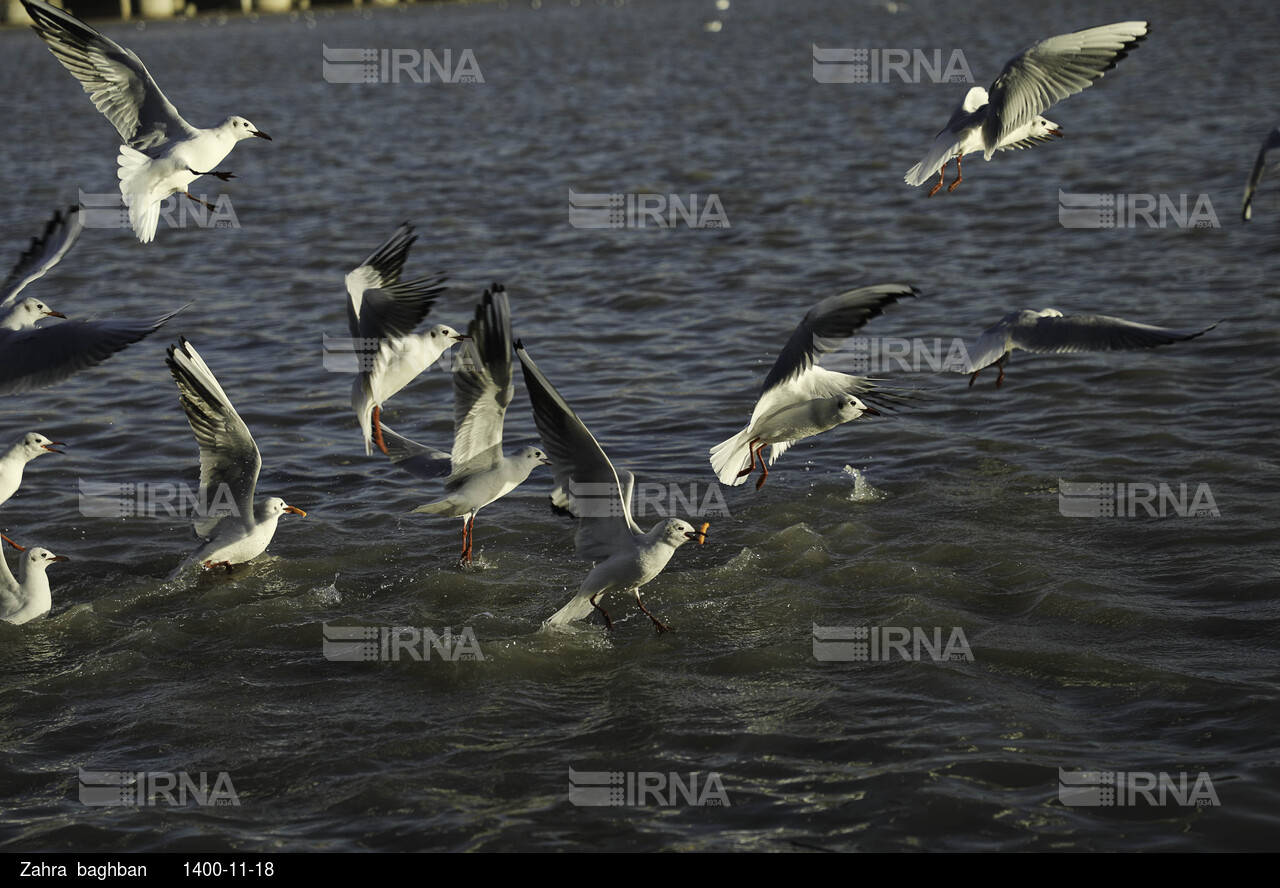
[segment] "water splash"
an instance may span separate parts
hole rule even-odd
[[[873,487],[866,479],[861,471],[847,464],[842,471],[853,479],[854,488],[849,497],[849,501],[860,502],[877,501],[885,498],[887,494]]]

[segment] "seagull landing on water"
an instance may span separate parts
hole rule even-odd
[[[1051,307],[1038,311],[1025,310],[1011,313],[982,333],[970,354],[968,365],[956,368],[954,372],[971,373],[970,388],[983,368],[995,364],[999,371],[995,386],[1001,387],[1005,375],[1004,366],[1015,348],[1036,353],[1071,353],[1150,348],[1195,338],[1215,328],[1217,323],[1201,329],[1160,327],[1101,315],[1064,315]]]
[[[217,208],[187,192],[187,186],[199,176],[211,175],[227,182],[234,174],[214,169],[240,140],[254,137],[271,140],[244,117],[232,116],[210,129],[195,128],[186,122],[160,90],[139,57],[72,16],[40,0],[20,0],[33,20],[33,27],[61,63],[79,81],[95,105],[116,128],[123,142],[118,157],[120,191],[129,209],[130,222],[139,241],[146,243],[155,239],[161,201],[178,192],[213,209]]]
[[[279,518],[286,512],[306,517],[306,512],[272,496],[255,505],[255,490],[261,467],[261,455],[248,428],[197,351],[184,337],[178,346],[169,346],[167,363],[180,391],[180,400],[200,448],[200,481],[198,501],[205,510],[192,521],[196,532],[206,541],[180,565],[174,575],[197,563],[207,569],[223,567],[230,571],[233,565],[252,560],[265,551],[274,536]]]
[[[151,334],[176,313],[171,313],[153,321],[111,320],[76,320],[38,328],[35,322],[48,318],[67,318],[34,297],[18,298],[26,286],[41,277],[67,254],[81,233],[83,225],[78,207],[64,214],[58,211],[47,225],[42,235],[33,239],[0,288],[0,395],[18,394],[54,384],[103,361],[117,352]]]
[[[392,442],[389,455],[396,465],[424,479],[443,478],[446,496],[416,508],[414,512],[464,519],[464,537],[460,565],[472,563],[475,517],[481,509],[516,489],[538,467],[550,463],[540,449],[527,446],[506,456],[503,451],[504,418],[514,394],[512,379],[512,338],[509,300],[504,287],[497,283],[484,292],[469,327],[463,350],[453,374],[455,431],[451,455],[420,446],[384,427],[384,435]]]
[[[937,137],[925,158],[905,174],[906,183],[913,186],[922,185],[936,173],[940,178],[928,194],[932,197],[944,184],[946,162],[956,158],[957,177],[948,190],[953,191],[962,181],[960,166],[962,155],[982,150],[984,159],[989,161],[996,151],[1028,147],[1062,134],[1057,124],[1039,115],[1058,102],[1085,89],[1111,69],[1148,35],[1147,22],[1130,20],[1052,37],[1031,45],[1007,63],[989,91],[979,87],[971,88]]]
[[[349,300],[347,310],[350,334],[358,345],[356,352],[362,360],[352,391],[352,405],[364,438],[366,454],[371,454],[374,443],[387,455],[380,422],[382,404],[437,361],[452,345],[466,338],[443,323],[417,335],[411,332],[430,312],[438,296],[446,290],[443,276],[402,281],[401,276],[409,249],[416,239],[413,226],[406,222],[384,243],[344,278]]]
[[[737,486],[745,482],[758,464],[762,473],[755,487],[758,491],[769,475],[763,448],[770,446],[769,466],[794,443],[865,415],[883,415],[864,401],[889,409],[910,399],[877,386],[868,378],[833,372],[818,366],[818,362],[893,302],[920,294],[914,287],[896,284],[882,284],[851,290],[822,300],[807,313],[792,333],[765,380],[748,425],[732,437],[710,449],[710,462],[721,483]]]
[[[608,612],[599,603],[600,598],[611,591],[632,592],[641,611],[651,620],[658,635],[671,630],[644,606],[638,590],[661,573],[677,548],[692,540],[705,544],[708,522],[696,529],[685,521],[671,517],[656,524],[647,532],[641,530],[632,517],[631,502],[635,478],[629,471],[617,472],[596,439],[533,362],[519,341],[515,345],[544,449],[550,454],[552,469],[559,493],[570,496],[569,511],[578,518],[575,556],[596,563],[573,598],[546,621],[546,625],[557,626],[580,620],[599,610],[609,631],[614,628]]]
[[[1280,125],[1272,130],[1263,143],[1259,151],[1245,189],[1242,207],[1242,219],[1247,222],[1252,218],[1252,204],[1255,191],[1260,183],[1266,168],[1268,152],[1280,147]]]
[[[52,604],[51,592],[46,570],[51,563],[70,561],[66,556],[56,555],[47,549],[38,547],[27,549],[9,541],[16,548],[23,553],[20,557],[18,578],[14,577],[2,552],[0,552],[0,620],[19,625],[48,614]]]

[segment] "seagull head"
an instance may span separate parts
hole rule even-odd
[[[46,548],[37,547],[27,549],[24,558],[28,569],[35,567],[42,569],[46,568],[50,563],[59,562],[66,562],[70,560],[68,557],[61,555],[56,555]]]
[[[866,404],[858,398],[850,396],[842,399],[839,415],[842,422],[847,422],[856,419],[865,414],[876,416],[882,415],[878,410]]]
[[[65,446],[64,442],[52,441],[40,433],[30,432],[16,445],[15,449],[29,460],[48,452],[60,454],[64,452],[54,448],[58,446]]]
[[[673,518],[666,521],[664,527],[663,540],[673,547],[678,547],[691,540],[696,540],[700,545],[705,543],[706,531],[710,523],[704,523],[701,529],[696,529],[688,523],[682,520]]]
[[[222,128],[228,129],[236,141],[254,137],[272,141],[271,137],[258,129],[248,120],[239,116],[232,116],[222,123]]]
[[[459,333],[453,328],[444,324],[439,324],[432,328],[428,333],[433,339],[444,338],[449,340],[449,345],[460,341],[469,340],[473,337]]]
[[[46,304],[32,297],[27,297],[16,304],[4,317],[0,324],[4,329],[19,330],[30,329],[34,327],[36,322],[47,317],[66,318],[63,313],[50,309]]]
[[[265,501],[261,507],[264,519],[268,519],[279,516],[287,512],[304,517],[306,516],[306,512],[296,507],[287,504],[279,497],[270,497]]]
[[[1058,124],[1041,116],[1037,116],[1031,121],[1029,136],[1034,139],[1045,140],[1052,135],[1064,139],[1064,134],[1061,130]]]
[[[546,456],[542,450],[532,446],[527,446],[519,452],[518,457],[524,460],[528,460],[536,465],[551,465],[552,463]]]

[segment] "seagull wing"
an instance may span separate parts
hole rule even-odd
[[[208,512],[193,521],[196,533],[210,538],[224,517],[240,522],[247,531],[255,525],[254,496],[261,465],[260,452],[247,426],[238,414],[212,372],[194,348],[184,337],[177,346],[169,346],[167,362],[179,389],[181,402],[200,448],[200,502],[207,506],[221,503],[229,496],[234,510],[231,514]]]
[[[505,414],[514,394],[512,379],[512,338],[509,300],[504,287],[495,283],[491,290],[485,291],[468,328],[470,339],[466,340],[453,375],[455,399],[455,438],[453,452],[453,474],[463,474],[490,467],[502,458],[503,428]]]
[[[73,206],[64,214],[60,209],[46,225],[43,234],[33,238],[28,249],[24,251],[0,288],[0,314],[9,309],[16,301],[18,294],[31,282],[41,277],[61,260],[73,246],[84,228],[79,206]]]
[[[418,443],[399,434],[387,426],[382,425],[382,432],[391,462],[397,467],[425,480],[443,479],[450,474],[452,466],[451,454]]]
[[[635,482],[629,472],[624,472],[625,486],[601,447],[579,418],[536,366],[518,341],[515,346],[544,449],[551,461],[556,485],[573,496],[573,513],[580,518],[576,540],[576,554],[583,559],[601,561],[617,554],[638,551],[637,537],[643,535],[631,516],[630,495]]]
[[[1011,325],[1010,332],[1013,346],[1027,351],[1039,353],[1066,353],[1149,348],[1195,338],[1214,328],[1216,324],[1201,329],[1160,327],[1107,316],[1044,316],[1030,320],[1021,320]]]
[[[21,0],[33,21],[33,27],[57,58],[80,83],[95,105],[116,128],[123,142],[130,147],[145,153],[170,140],[183,139],[196,135],[197,131],[185,121],[161,91],[137,55],[117,44],[71,15],[40,0]]]
[[[19,394],[52,385],[105,360],[115,353],[155,332],[177,312],[173,312],[154,321],[104,320],[77,320],[61,322],[19,331],[0,331],[0,395]]]
[[[1272,130],[1264,142],[1258,154],[1245,189],[1242,207],[1242,215],[1243,221],[1250,221],[1252,213],[1252,203],[1254,194],[1263,176],[1267,162],[1266,158],[1269,151],[1280,146],[1280,125]]]
[[[401,281],[403,266],[411,246],[416,239],[412,225],[407,222],[345,278],[348,295],[348,321],[352,338],[379,340],[406,336],[427,316],[439,295],[447,289],[444,276]]]
[[[1031,45],[1008,62],[990,89],[989,103],[983,128],[984,156],[989,159],[1000,144],[1011,134],[1056,103],[1085,89],[1111,69],[1148,35],[1147,22],[1131,21],[1117,23],[1056,36]]]

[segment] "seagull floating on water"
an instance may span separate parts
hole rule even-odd
[[[923,184],[937,172],[939,180],[929,192],[932,197],[944,184],[945,164],[955,157],[958,176],[948,190],[953,191],[962,181],[960,165],[964,154],[981,151],[988,162],[996,151],[1028,147],[1062,134],[1057,124],[1039,115],[1058,102],[1085,89],[1102,76],[1146,38],[1149,28],[1144,20],[1111,24],[1052,37],[1031,45],[1007,62],[989,92],[980,87],[971,88],[937,137],[925,158],[905,174],[905,181],[914,187]]]
[[[83,227],[78,207],[64,214],[59,210],[50,221],[41,236],[33,238],[31,245],[21,256],[0,288],[0,395],[19,394],[54,384],[103,361],[115,353],[153,333],[178,312],[173,312],[153,321],[111,320],[74,320],[49,326],[36,326],[37,321],[47,318],[66,318],[65,314],[51,309],[43,302],[32,297],[18,298],[26,286],[41,277],[62,259],[75,243]]]
[[[217,208],[187,192],[188,185],[200,176],[211,175],[227,182],[234,174],[214,169],[240,140],[254,137],[271,140],[244,117],[232,116],[210,129],[195,128],[185,121],[161,91],[138,56],[67,13],[41,0],[20,0],[33,20],[33,27],[59,61],[78,80],[97,108],[115,126],[123,142],[118,156],[120,191],[129,209],[130,222],[139,241],[146,243],[155,239],[161,201],[178,192],[213,209]]]
[[[1217,324],[1201,329],[1160,327],[1101,315],[1064,315],[1051,307],[1038,311],[1024,310],[1007,314],[1002,320],[983,331],[969,355],[969,363],[953,370],[972,374],[969,383],[970,388],[983,368],[995,364],[999,371],[995,386],[1001,387],[1005,375],[1004,366],[1015,348],[1037,353],[1070,353],[1149,348],[1195,338],[1213,329]]]
[[[864,401],[889,409],[906,401],[907,397],[879,388],[868,378],[829,371],[817,365],[824,355],[834,350],[871,319],[882,314],[885,307],[903,298],[918,296],[920,291],[907,285],[883,284],[855,289],[824,299],[812,308],[795,328],[764,382],[748,426],[710,450],[710,462],[721,483],[737,486],[745,482],[758,464],[762,473],[755,486],[758,491],[769,475],[768,467],[795,442],[868,414],[878,416],[882,414]],[[765,445],[770,448],[767,466],[764,455]]]
[[[443,323],[418,335],[411,332],[430,312],[435,301],[445,289],[443,276],[400,281],[409,249],[416,239],[413,226],[405,221],[397,232],[345,277],[348,300],[348,324],[360,361],[359,374],[352,387],[352,403],[364,438],[366,454],[370,454],[375,443],[384,454],[389,453],[382,436],[380,418],[382,404],[433,364],[455,343],[466,338]]]
[[[255,490],[261,467],[261,455],[250,431],[197,351],[184,337],[177,346],[169,346],[167,363],[178,386],[183,407],[200,448],[201,473],[198,499],[203,511],[193,521],[194,531],[206,541],[181,564],[176,574],[197,563],[207,569],[220,566],[230,570],[233,565],[252,560],[265,551],[274,536],[279,518],[286,512],[306,517],[306,513],[273,495],[255,506]]]
[[[596,562],[571,601],[546,620],[547,625],[564,625],[601,611],[608,631],[613,629],[612,620],[598,599],[612,591],[633,592],[638,605],[660,635],[671,630],[644,606],[638,590],[659,575],[677,549],[692,539],[704,545],[709,524],[696,528],[681,519],[669,518],[655,524],[648,532],[642,531],[632,517],[631,502],[635,478],[629,471],[617,472],[592,434],[533,362],[519,341],[515,345],[544,449],[550,454],[553,474],[559,490],[574,496],[570,511],[577,516],[576,557]]]
[[[1242,207],[1242,215],[1243,221],[1250,221],[1252,214],[1252,205],[1254,194],[1263,176],[1266,166],[1268,152],[1280,146],[1280,126],[1276,126],[1270,133],[1264,141],[1259,151],[1245,189]]]
[[[390,453],[393,463],[425,479],[444,478],[445,497],[417,508],[413,512],[464,518],[464,536],[461,564],[472,561],[474,522],[478,511],[517,488],[540,465],[550,464],[541,450],[529,446],[505,456],[503,452],[503,430],[505,415],[515,392],[512,380],[512,339],[509,300],[504,287],[497,283],[485,291],[469,326],[465,344],[453,376],[455,395],[455,439],[451,455],[432,450],[402,437],[388,428],[383,431],[394,442]]]
[[[50,613],[52,602],[51,591],[46,569],[52,563],[70,561],[66,556],[56,555],[47,549],[38,547],[28,549],[8,541],[23,553],[20,557],[19,578],[14,577],[3,554],[0,552],[0,621],[20,625]]]

